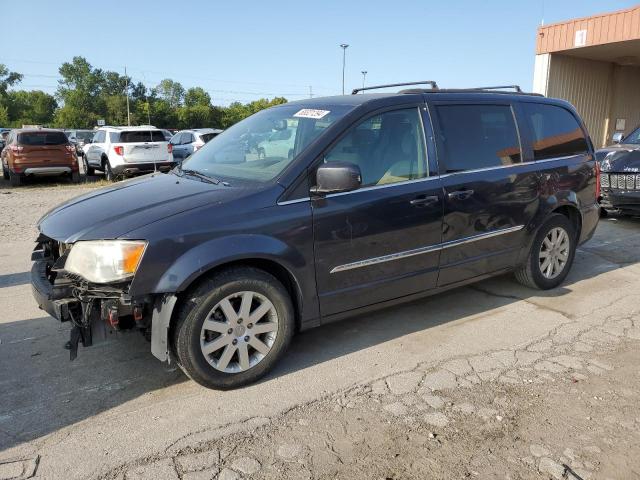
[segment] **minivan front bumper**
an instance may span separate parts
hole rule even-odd
[[[113,338],[118,331],[136,329],[149,336],[151,332],[151,317],[154,299],[150,296],[133,299],[128,294],[130,282],[104,285],[93,284],[75,275],[67,273],[60,268],[64,266],[64,255],[58,257],[55,252],[61,251],[59,242],[40,235],[37,246],[32,255],[31,282],[33,296],[40,308],[60,322],[72,322],[69,345],[71,360],[76,357],[78,344],[81,340],[85,347]]]

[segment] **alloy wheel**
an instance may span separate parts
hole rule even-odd
[[[571,240],[566,230],[561,227],[553,227],[544,238],[541,245],[539,255],[539,267],[542,274],[545,278],[550,279],[555,278],[562,273],[569,259]]]
[[[278,331],[278,316],[275,308],[271,301],[263,295],[252,291],[244,291],[229,295],[215,305],[204,320],[201,330],[200,341],[201,351],[208,363],[217,370],[227,373],[236,373],[248,370],[262,361],[272,348],[276,339]]]

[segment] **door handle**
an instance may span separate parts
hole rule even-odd
[[[468,190],[461,190],[448,193],[448,198],[454,200],[452,199],[459,200],[465,200],[469,198],[474,194],[474,190],[470,189]]]
[[[416,206],[430,206],[435,204],[439,201],[439,197],[437,196],[431,196],[421,195],[410,201],[410,204]]]

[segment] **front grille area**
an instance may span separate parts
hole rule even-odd
[[[640,190],[640,174],[632,173],[628,174],[618,173],[601,173],[601,187],[622,190]]]

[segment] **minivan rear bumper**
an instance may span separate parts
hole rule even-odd
[[[126,176],[157,171],[165,172],[170,170],[176,166],[178,162],[173,161],[169,162],[158,162],[154,163],[152,162],[125,164],[114,166],[112,168],[113,173],[117,175],[126,175]]]

